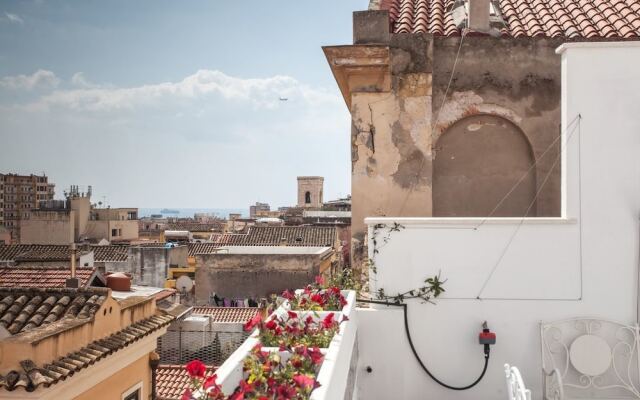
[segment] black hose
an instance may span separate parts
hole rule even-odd
[[[409,328],[408,319],[407,304],[401,303],[392,303],[380,301],[357,299],[357,302],[385,305],[390,306],[403,307],[405,332],[410,346],[414,356],[426,374],[440,385],[448,389],[460,391],[469,389],[477,385],[483,378],[487,370],[490,356],[490,346],[487,344],[484,345],[484,366],[480,375],[474,382],[466,386],[459,387],[446,384],[434,376],[429,370],[418,355],[412,340]]]

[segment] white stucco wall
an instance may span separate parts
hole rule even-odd
[[[448,293],[434,305],[411,302],[409,306],[410,328],[418,351],[429,368],[441,379],[452,385],[466,385],[476,378],[483,365],[482,347],[476,343],[481,322],[486,319],[498,336],[498,343],[492,349],[490,366],[485,379],[472,390],[457,392],[441,388],[422,371],[411,353],[406,339],[400,310],[365,310],[358,313],[359,337],[358,395],[365,399],[506,399],[503,364],[507,362],[519,367],[526,383],[533,391],[533,398],[541,398],[542,385],[539,322],[581,316],[595,316],[633,324],[637,318],[637,284],[640,236],[640,43],[626,43],[579,43],[564,45],[559,51],[562,58],[562,83],[563,143],[567,143],[563,165],[564,193],[562,218],[523,221],[516,219],[491,219],[476,229],[479,220],[418,218],[414,219],[375,218],[366,220],[370,227],[375,224],[399,222],[407,228],[392,233],[388,243],[381,246],[374,260],[378,271],[372,286],[383,287],[388,294],[417,287],[426,277],[441,272]],[[570,124],[579,113],[582,117],[579,130]],[[476,299],[486,279],[493,274],[480,299]],[[505,248],[504,257],[492,273]],[[386,236],[383,229],[377,236]]]

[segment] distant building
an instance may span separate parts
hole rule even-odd
[[[324,178],[317,176],[297,176],[298,186],[298,201],[297,203],[298,207],[307,208],[321,208],[323,203],[323,188]]]
[[[11,233],[9,230],[2,226],[0,226],[0,245],[7,245],[11,243]]]
[[[250,218],[255,218],[258,216],[258,212],[269,212],[270,210],[270,205],[266,203],[264,203],[256,202],[255,205],[251,205],[250,208]]]
[[[32,210],[37,208],[40,201],[52,200],[54,196],[54,184],[48,182],[48,177],[44,175],[41,176],[35,175],[0,174],[0,226],[4,226],[9,230],[12,243],[18,243],[20,238],[21,221],[29,217]]]
[[[331,272],[333,253],[332,247],[255,246],[229,246],[216,249],[213,253],[196,255],[196,305],[209,304],[213,296],[236,299],[253,298],[266,298],[273,294],[277,294],[287,289],[298,288],[313,282],[315,275]]]
[[[351,196],[346,196],[348,197],[329,201],[323,204],[322,209],[326,211],[351,211]]]
[[[87,241],[96,243],[102,240],[106,240],[110,243],[118,242],[125,243],[138,239],[138,208],[96,208],[90,204],[91,186],[86,193],[81,193],[77,186],[72,186],[71,190],[66,194],[67,200],[52,200],[41,202],[39,208],[31,212],[29,216],[21,221],[21,227],[20,244],[64,244]]]

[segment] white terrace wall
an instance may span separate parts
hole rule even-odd
[[[409,306],[409,324],[419,354],[436,376],[452,385],[465,385],[475,380],[483,365],[483,352],[476,340],[482,321],[486,320],[498,336],[498,343],[492,349],[490,365],[485,379],[472,390],[457,392],[440,387],[421,370],[410,351],[405,335],[401,311],[382,308],[358,312],[359,334],[358,396],[365,399],[506,399],[503,363],[518,366],[535,399],[542,398],[542,385],[539,322],[581,316],[592,316],[632,323],[637,321],[637,292],[640,236],[640,43],[576,43],[562,46],[562,85],[563,141],[566,145],[563,162],[563,218],[526,220],[497,218],[488,220],[419,218],[412,219],[368,218],[370,238],[375,224],[401,223],[405,228],[391,234],[387,244],[383,243],[388,230],[377,229],[379,253],[374,256],[378,274],[372,275],[372,286],[390,294],[416,287],[427,277],[441,272],[448,293],[434,305],[411,302]],[[370,253],[374,247],[370,239]]]

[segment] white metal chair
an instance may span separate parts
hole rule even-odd
[[[507,389],[509,400],[531,400],[531,394],[530,390],[526,389],[523,380],[519,371],[517,367],[506,364],[504,365],[506,376]]]
[[[545,399],[552,400],[577,399],[640,399],[640,361],[638,357],[639,330],[637,324],[629,325],[607,320],[592,318],[576,318],[541,324],[541,334],[543,381],[543,394]]]

